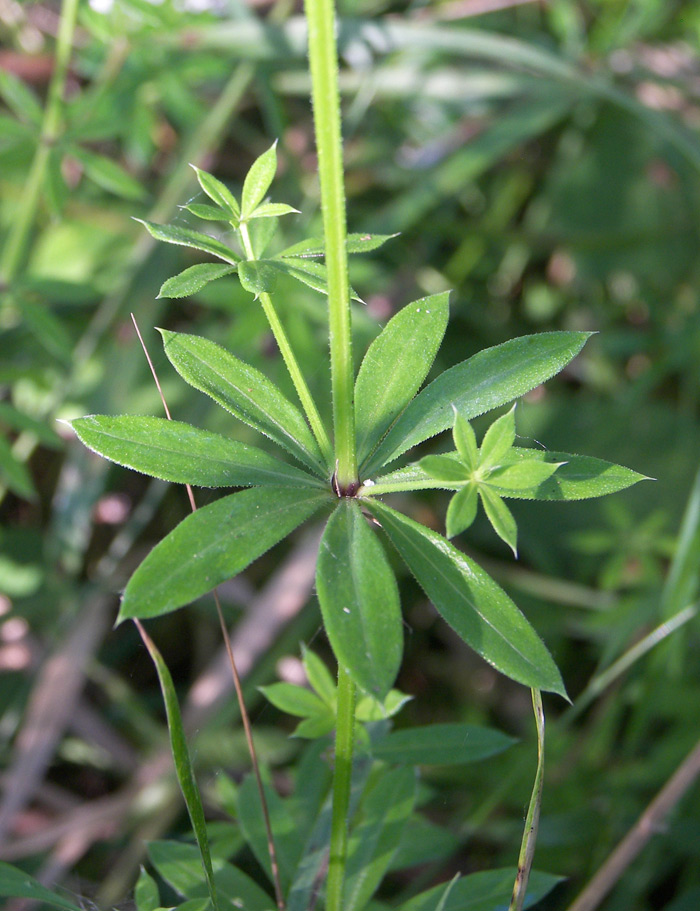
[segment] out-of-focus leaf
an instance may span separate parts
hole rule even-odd
[[[516,868],[502,868],[483,872],[474,873],[463,877],[454,884],[443,907],[444,911],[504,911],[509,907],[513,884],[517,872]],[[530,907],[538,902],[562,881],[562,877],[536,871],[531,872],[524,908]],[[443,895],[445,888],[445,884],[431,888],[400,906],[400,911],[434,911]]]
[[[32,479],[25,465],[13,454],[11,446],[4,436],[0,433],[0,477],[7,487],[21,497],[31,500],[36,497],[36,490]]]
[[[504,751],[518,741],[495,729],[460,723],[448,723],[414,727],[390,732],[372,746],[373,757],[392,763],[419,765],[459,764],[477,762]]]
[[[71,154],[80,161],[87,176],[100,187],[125,199],[137,201],[144,199],[147,194],[145,190],[138,181],[112,159],[89,151],[82,147],[75,147],[71,149]]]

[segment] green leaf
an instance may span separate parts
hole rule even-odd
[[[62,449],[63,442],[56,432],[43,421],[36,418],[17,408],[9,402],[2,401],[0,405],[0,422],[20,431],[25,431],[36,436],[42,445],[55,449]]]
[[[466,361],[446,371],[419,393],[404,411],[369,460],[363,471],[369,476],[383,465],[394,460],[407,450],[453,425],[454,417],[453,405],[466,421],[513,400],[556,374],[578,354],[590,334],[585,332],[552,332],[518,338],[478,353]]]
[[[342,499],[329,521],[321,541],[317,566],[316,586],[325,628],[338,662],[347,668],[356,684],[367,693],[383,698],[392,686],[399,668],[403,649],[401,616],[397,584],[381,544],[370,529],[357,501]]]
[[[147,416],[113,416],[94,415],[74,420],[71,424],[80,440],[92,450],[116,463],[150,476],[177,483],[203,487],[230,487],[264,485],[314,487],[318,489],[322,482],[303,471],[276,459],[258,448],[229,439],[182,422]]]
[[[211,174],[193,165],[191,165],[195,172],[199,183],[202,189],[213,202],[224,210],[225,217],[237,221],[240,217],[240,207],[237,200],[228,188],[219,180]]]
[[[292,736],[296,738],[301,738],[315,740],[327,736],[335,727],[335,713],[327,708],[324,713],[308,717],[301,721],[294,730]]]
[[[471,526],[477,514],[478,501],[477,486],[471,484],[456,493],[450,502],[446,516],[446,534],[449,539],[461,533]]]
[[[36,490],[31,476],[24,463],[15,456],[9,443],[1,433],[0,436],[0,478],[7,487],[19,496],[32,501],[36,496]]]
[[[158,294],[158,298],[180,298],[194,295],[210,282],[235,272],[237,267],[235,266],[212,263],[201,263],[189,267],[164,282]]]
[[[181,207],[202,220],[222,222],[230,223],[231,219],[230,214],[221,208],[204,203],[190,203]]]
[[[419,464],[421,469],[429,475],[437,480],[460,485],[464,484],[469,478],[469,472],[462,462],[445,456],[437,455],[432,455],[422,458]]]
[[[430,765],[461,764],[477,762],[504,751],[518,741],[495,729],[460,723],[447,723],[415,727],[390,732],[371,747],[373,756],[386,762],[413,765]]]
[[[277,168],[277,156],[276,151],[277,141],[268,150],[258,157],[252,165],[245,178],[242,192],[241,209],[241,219],[248,219],[263,200],[275,176]]]
[[[413,697],[392,688],[382,702],[374,697],[366,695],[359,698],[356,705],[355,716],[358,721],[366,722],[381,721],[392,717],[398,713]]]
[[[281,711],[297,717],[315,716],[321,714],[327,714],[328,708],[318,695],[303,687],[288,683],[280,682],[258,688],[268,701]]]
[[[336,703],[336,685],[332,675],[321,658],[302,644],[303,664],[309,683],[313,689],[327,706],[334,708]]]
[[[284,273],[317,291],[326,295],[328,294],[327,270],[324,264],[312,260],[299,258],[276,258],[266,261],[279,271]],[[350,291],[352,299],[362,303],[362,300],[351,287]]]
[[[262,293],[271,293],[274,289],[278,276],[278,272],[271,261],[259,260],[252,260],[248,261],[241,261],[238,266],[239,278],[244,289],[254,294],[256,298]]]
[[[30,123],[35,126],[40,126],[43,119],[43,108],[37,96],[29,86],[3,66],[0,70],[0,96],[9,109],[14,113],[21,122]]]
[[[149,857],[159,875],[179,893],[188,898],[206,897],[207,891],[196,846],[184,843],[171,841],[155,841],[148,844]],[[244,873],[225,861],[214,857],[213,861],[214,875],[221,911],[241,911],[241,907],[248,911],[272,911],[275,901]]]
[[[153,549],[133,574],[124,593],[118,622],[130,617],[147,618],[170,612],[210,591],[219,584],[235,575],[289,534],[330,499],[330,495],[296,489],[267,487],[238,492],[199,509],[186,518]]]
[[[474,471],[478,466],[479,456],[476,438],[474,431],[470,423],[457,412],[455,410],[455,421],[453,429],[453,436],[456,448],[462,463],[466,466],[470,473]]]
[[[501,464],[512,447],[515,440],[515,405],[512,409],[492,423],[484,436],[479,453],[479,468],[493,468]]]
[[[346,238],[346,251],[350,254],[370,252],[382,246],[385,242],[399,235],[397,234],[386,235],[366,234],[348,234]],[[309,238],[287,248],[278,255],[282,257],[293,256],[325,256],[325,247],[323,238]]]
[[[374,448],[395,419],[411,400],[426,378],[443,338],[449,317],[448,300],[450,295],[446,292],[426,297],[407,305],[392,318],[370,346],[362,362],[355,385],[356,425],[358,459],[361,463]]]
[[[135,895],[134,895],[137,911],[157,911],[161,906],[160,898],[158,888],[156,882],[147,872],[142,866],[140,872],[135,888]]]
[[[515,464],[505,465],[491,473],[485,483],[489,487],[497,487],[499,493],[503,496],[506,490],[517,492],[537,489],[557,471],[563,463],[541,461],[536,459],[526,459]],[[506,456],[506,461],[510,456]]]
[[[287,204],[267,202],[260,204],[249,217],[251,219],[276,217],[280,217],[287,214],[300,214],[300,211]]]
[[[607,495],[627,488],[643,480],[654,480],[630,469],[593,457],[562,452],[513,447],[505,464],[513,465],[534,460],[547,464],[560,466],[549,478],[530,488],[500,488],[500,474],[490,476],[487,483],[503,496],[522,499],[551,500],[555,501],[588,499]]]
[[[81,911],[78,905],[66,898],[44,887],[36,880],[25,872],[4,862],[0,862],[0,896],[10,898],[22,898],[45,903],[65,911]]]
[[[125,199],[138,201],[146,197],[147,193],[140,183],[112,159],[89,151],[82,147],[71,147],[71,154],[80,161],[86,174],[92,181],[103,189]]]
[[[143,224],[155,239],[172,244],[188,247],[212,254],[232,265],[237,265],[239,260],[230,248],[214,238],[204,234],[183,227],[171,225],[160,225],[138,218],[133,219]]]
[[[166,355],[183,379],[195,388],[205,393],[240,420],[267,436],[322,476],[326,478],[326,469],[318,446],[302,414],[264,374],[238,359],[217,344],[201,337],[161,330]]]
[[[513,886],[517,872],[517,868],[500,868],[471,874],[458,880],[451,889],[447,900],[443,906],[443,911],[504,911],[509,907]],[[536,904],[561,881],[562,877],[536,871],[532,871],[529,882],[527,896],[523,907],[528,908]],[[400,906],[399,911],[435,911],[437,903],[441,900],[445,889],[445,883],[424,892]]]
[[[439,535],[374,499],[364,501],[367,508],[377,519],[429,598],[443,617],[464,641],[500,672],[527,686],[566,695],[559,671],[546,648],[532,627],[507,595],[477,564]]]
[[[497,534],[513,551],[513,555],[517,558],[517,527],[514,517],[500,496],[486,485],[480,485],[479,493],[488,519]]]
[[[384,771],[368,793],[364,796],[361,807],[362,821],[351,833],[349,837],[342,907],[344,911],[362,911],[380,884],[403,837],[405,828],[413,813],[416,797],[416,776],[413,768],[403,768]]]
[[[218,909],[217,891],[214,879],[205,818],[201,799],[192,768],[187,741],[183,725],[176,693],[170,672],[159,651],[150,637],[139,623],[139,631],[155,665],[159,680],[165,706],[172,753],[178,780],[186,805],[197,843],[210,898],[214,909]]]
[[[265,252],[276,232],[279,224],[279,219],[275,217],[265,217],[267,218],[253,219],[249,224],[248,229],[249,237],[254,256],[258,260],[262,259]]]
[[[560,452],[513,447],[506,458],[503,472],[521,462],[537,461],[556,468],[547,479],[530,488],[517,486],[506,488],[500,488],[500,470],[490,475],[486,484],[502,496],[510,498],[558,501],[592,498],[606,495],[626,488],[640,481],[650,479],[630,469],[592,457]],[[421,467],[420,463],[414,463],[384,475],[371,482],[366,482],[361,495],[381,496],[385,493],[426,489],[458,489],[462,483],[439,480],[427,474]],[[442,458],[460,461],[459,453],[453,452],[443,454]]]

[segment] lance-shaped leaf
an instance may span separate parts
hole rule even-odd
[[[479,353],[443,373],[418,394],[401,415],[364,467],[365,476],[398,457],[408,449],[452,426],[454,421],[454,407],[467,420],[513,400],[555,375],[580,351],[590,334],[585,332],[551,332],[517,338]]]
[[[191,764],[188,746],[176,693],[170,672],[157,647],[139,623],[140,633],[156,668],[165,706],[172,753],[177,776],[196,839],[212,905],[215,911],[219,909],[204,811]]]
[[[285,203],[276,203],[269,202],[260,204],[249,217],[250,219],[265,218],[277,218],[287,214],[300,214],[299,210]]]
[[[212,254],[232,265],[236,265],[239,259],[229,247],[212,237],[183,227],[171,225],[161,225],[141,219],[135,218],[135,220],[143,224],[155,239],[172,244],[188,247]]]
[[[271,293],[274,289],[278,276],[278,272],[274,267],[273,263],[263,260],[251,260],[249,261],[241,261],[238,266],[239,278],[244,289],[254,294],[256,298],[263,293]]]
[[[320,546],[316,578],[317,591],[326,631],[338,662],[347,668],[356,683],[365,691],[380,698],[385,696],[393,683],[400,665],[403,643],[398,588],[382,546],[367,524],[358,503],[352,500],[341,500],[326,528]]]
[[[366,500],[366,506],[378,520],[415,577],[441,615],[465,642],[500,672],[527,686],[567,695],[560,674],[550,654],[532,627],[505,592],[476,564],[440,535],[375,500]]]
[[[445,902],[441,902],[445,891],[445,884],[433,887],[401,905],[398,911],[443,911],[504,911],[509,907],[514,881],[518,871],[514,868],[500,868],[471,874],[460,879],[453,885]],[[562,877],[533,870],[528,883],[528,889],[523,908],[526,909],[534,905],[562,881]]]
[[[228,222],[232,219],[227,212],[220,208],[206,203],[190,203],[181,207],[197,217],[204,220],[222,222]]]
[[[193,165],[191,165],[195,172],[199,183],[202,189],[213,202],[224,210],[222,214],[230,219],[237,220],[240,216],[240,207],[236,199],[228,188],[219,180],[211,174]]]
[[[517,527],[515,519],[501,497],[486,485],[480,485],[479,493],[485,512],[490,523],[497,534],[513,551],[513,555],[517,558]]]
[[[241,207],[241,215],[244,220],[250,217],[254,211],[263,200],[275,176],[277,168],[276,141],[271,147],[254,161],[245,178],[242,192]]]
[[[596,458],[561,452],[512,447],[502,470],[489,475],[488,485],[502,496],[509,498],[547,500],[575,500],[599,497],[619,491],[648,478],[630,469]],[[428,474],[421,466],[424,460],[378,477],[374,482],[366,481],[362,491],[363,496],[380,496],[387,493],[426,489],[457,489],[462,485],[457,481],[437,478]],[[527,464],[529,473],[533,460],[547,466],[546,476],[536,475],[529,486],[522,484],[524,478],[509,474],[510,470],[523,463]],[[452,451],[439,458],[453,460],[459,465],[459,453]],[[509,487],[500,486],[508,481]]]
[[[89,448],[116,463],[150,476],[177,483],[203,487],[229,487],[267,485],[319,488],[323,482],[299,469],[278,460],[258,448],[203,430],[182,422],[147,416],[113,416],[93,415],[74,420],[71,424],[79,438]]]
[[[325,477],[326,471],[319,448],[302,414],[264,374],[240,360],[215,343],[201,337],[161,330],[166,354],[177,371],[189,384],[210,396],[219,404],[238,418],[272,439],[305,464]]]
[[[170,612],[192,601],[238,573],[286,536],[332,498],[328,493],[285,488],[268,487],[242,491],[223,498],[198,510],[186,518],[153,549],[131,577],[123,596],[119,619],[153,617]]]
[[[357,451],[360,463],[371,452],[395,419],[412,399],[424,381],[436,356],[447,326],[449,293],[445,292],[427,297],[407,305],[392,318],[370,346],[362,362],[355,385]]]
[[[8,898],[18,898],[27,899],[67,911],[80,911],[79,906],[69,899],[48,889],[24,871],[4,862],[0,862],[0,896]]]
[[[140,200],[146,196],[146,192],[136,179],[110,158],[89,151],[83,147],[75,146],[71,148],[71,152],[81,163],[87,176],[96,184],[109,192],[129,200]]]
[[[387,235],[375,234],[361,234],[353,233],[346,236],[346,251],[350,254],[370,252],[380,247],[387,241],[399,235],[396,234]],[[323,238],[310,238],[297,243],[287,248],[278,255],[282,257],[292,256],[305,257],[324,256],[325,248]]]
[[[264,261],[281,272],[322,293],[328,295],[327,269],[325,265],[311,259],[293,258],[276,258]],[[351,298],[356,301],[361,302],[363,301],[351,286],[350,290]]]
[[[413,765],[444,764],[461,764],[479,761],[502,752],[514,744],[516,740],[495,729],[468,724],[455,723],[451,724],[433,724],[392,731],[372,746],[372,755],[387,762]]]
[[[164,282],[158,294],[158,298],[170,298],[175,299],[190,296],[198,292],[210,282],[235,272],[238,267],[231,265],[208,263],[201,263],[189,267]]]

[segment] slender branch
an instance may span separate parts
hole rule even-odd
[[[10,284],[18,274],[25,256],[32,227],[34,223],[51,151],[59,136],[62,124],[64,95],[76,22],[79,0],[63,0],[58,32],[53,73],[50,83],[41,131],[22,197],[19,211],[13,221],[0,258],[0,283]]]
[[[355,432],[354,403],[354,386],[350,302],[346,244],[346,219],[338,77],[338,68],[333,0],[305,0],[308,29],[310,70],[325,242],[325,255],[328,277],[329,328],[335,443],[337,462],[336,476],[341,491],[355,492],[358,479]]]
[[[269,294],[263,291],[259,296],[262,307],[296,390],[327,467],[331,468],[334,463],[333,451],[324,426],[285,331]],[[253,249],[247,224],[243,222],[239,226],[240,237],[247,259],[252,261],[256,258]]]
[[[664,786],[593,878],[567,911],[594,911],[619,880],[627,868],[639,854],[653,835],[664,831],[667,816],[700,775],[700,740]]]
[[[538,758],[535,779],[526,818],[518,864],[518,869],[510,905],[508,911],[522,911],[526,895],[530,872],[534,858],[539,821],[544,777],[544,752],[545,720],[540,690],[532,689],[532,699],[537,731],[537,752]]]
[[[347,850],[348,816],[350,798],[354,733],[355,687],[349,674],[343,667],[339,665],[338,672],[336,735],[333,780],[333,800],[325,911],[342,911],[343,890]]]
[[[242,686],[225,622],[217,589],[213,591],[219,621],[230,664],[246,740],[259,794],[267,837],[269,855],[278,911],[284,911],[285,907],[274,840],[268,807],[262,780],[249,717],[245,704]],[[168,420],[172,418],[155,369],[140,331],[135,317],[132,312],[131,317],[158,391]],[[192,511],[195,512],[197,508],[192,487],[187,483],[186,488]]]

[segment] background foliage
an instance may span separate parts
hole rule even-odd
[[[697,472],[700,323],[698,295],[699,12],[695,3],[654,0],[412,4],[351,0],[341,5],[349,229],[401,235],[375,253],[352,261],[352,281],[365,303],[354,310],[357,357],[392,313],[412,299],[452,288],[450,329],[439,356],[440,369],[514,336],[549,329],[598,330],[581,355],[559,378],[518,405],[518,431],[525,441],[617,461],[658,479],[602,501],[567,504],[514,503],[521,530],[518,564],[480,516],[461,542],[508,590],[544,637],[562,671],[574,708],[548,698],[549,756],[536,866],[568,878],[541,906],[563,909],[595,871],[697,740],[698,630],[694,618],[599,688],[599,675],[638,641],[697,598]],[[287,244],[320,232],[303,33],[294,3],[157,4],[120,0],[108,9],[80,3],[60,137],[51,147],[27,252],[0,307],[0,461],[2,529],[0,540],[0,749],[4,766],[0,856],[103,906],[126,900],[138,872],[143,842],[187,829],[166,756],[166,736],[156,677],[133,628],[110,629],[126,579],[152,545],[189,511],[184,491],[112,467],[85,450],[56,420],[95,412],[160,414],[159,401],[128,315],[137,315],[174,416],[229,435],[231,424],[168,369],[153,326],[205,335],[262,368],[293,395],[259,308],[234,278],[223,278],[189,299],[155,299],[164,279],[198,260],[188,250],[155,244],[130,217],[192,225],[195,219],[176,206],[203,201],[190,161],[238,188],[251,162],[279,136],[278,195],[302,211],[279,227]],[[494,725],[522,742],[488,763],[424,768],[419,800],[433,824],[423,858],[399,858],[389,889],[405,895],[453,873],[514,864],[535,763],[529,695],[465,651],[407,575],[400,577],[408,653],[398,685],[415,698],[401,716],[406,723],[451,720]],[[286,737],[294,722],[263,701],[254,686],[299,677],[300,639],[328,658],[313,590],[313,529],[258,562],[222,591],[262,753],[283,792],[301,745]],[[227,781],[216,770],[238,777],[248,768],[212,612],[206,600],[150,625],[175,677],[211,815],[224,814]],[[0,5],[0,177],[3,238],[22,213],[53,60],[58,4]],[[602,906],[613,911],[696,907],[700,795],[692,789]],[[327,395],[325,301],[291,280],[279,297],[288,331],[316,397]],[[402,503],[406,513],[442,529],[448,494],[430,491]],[[424,861],[417,881],[401,871],[412,860]],[[453,850],[449,863],[431,864],[447,845]]]

